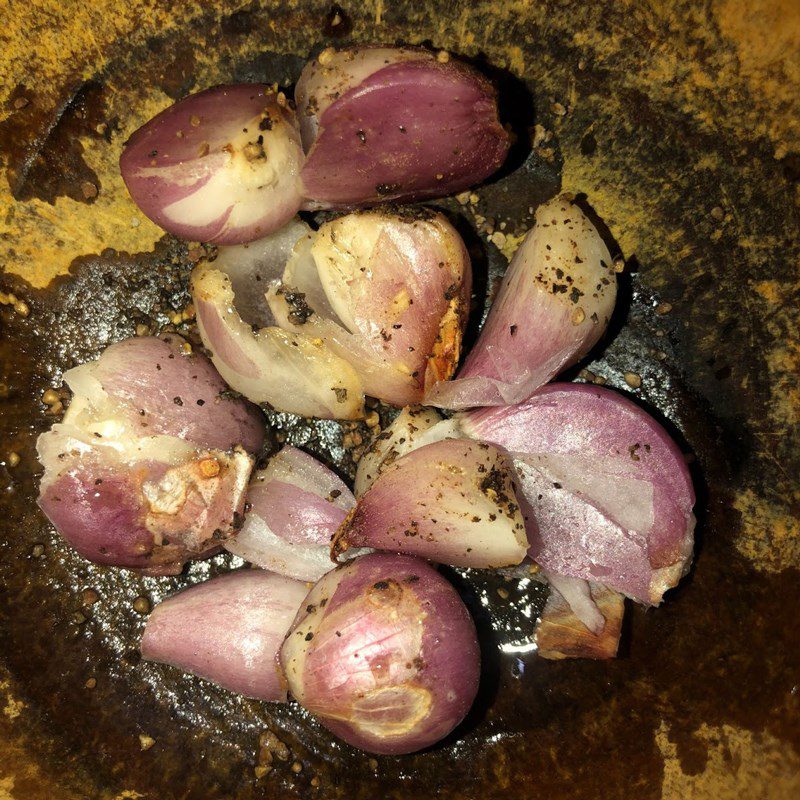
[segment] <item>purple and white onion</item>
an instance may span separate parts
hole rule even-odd
[[[328,48],[304,68],[295,91],[302,138],[307,157],[301,172],[302,188],[312,207],[352,207],[383,202],[446,196],[481,182],[503,165],[509,146],[509,138],[498,118],[495,90],[485,78],[464,63],[415,48],[358,47],[336,51]]]
[[[353,494],[336,474],[311,456],[291,446],[286,446],[270,460],[267,468],[256,473],[248,489],[247,498],[249,509],[244,525],[238,535],[225,541],[226,549],[248,561],[271,571],[305,581],[316,581],[336,566],[330,555],[330,541],[355,504]]]
[[[148,619],[141,643],[141,652],[144,659],[169,664],[244,696],[267,701],[282,702],[287,701],[287,687],[279,662],[279,650],[308,591],[306,583],[260,570],[238,570],[188,588],[158,604]]]
[[[259,411],[245,402],[225,396],[225,384],[204,356],[187,352],[188,345],[178,336],[134,338],[109,346],[96,361],[69,370],[64,377],[75,395],[62,421],[37,439],[38,456],[45,469],[40,488],[39,505],[63,537],[81,554],[92,561],[143,570],[150,574],[175,574],[187,560],[213,554],[240,523],[245,493],[253,463],[250,453],[260,449],[265,431]]]
[[[539,207],[534,228],[528,233],[512,259],[479,338],[455,379],[432,386],[425,399],[428,404],[453,409],[514,404],[525,400],[554,376],[587,354],[605,331],[616,301],[616,274],[611,256],[597,229],[579,207],[565,194]]]
[[[265,293],[270,282],[280,278],[294,247],[309,231],[308,226],[299,221],[293,221],[277,232],[251,244],[219,249],[215,261],[201,261],[192,272],[191,289],[200,334],[215,366],[230,386],[254,402],[267,403],[277,409],[308,417],[351,419],[363,417],[363,393],[360,378],[348,362],[334,353],[319,340],[301,330],[286,332],[277,327],[265,299]]]
[[[333,546],[335,556],[353,545],[416,555],[436,562],[465,567],[492,568],[516,565],[522,561],[528,548],[523,517],[516,499],[510,470],[505,457],[494,446],[462,439],[445,439],[418,448],[386,465],[358,501],[356,507],[338,532]]]
[[[324,342],[326,348],[352,365],[362,382],[363,393],[400,407],[421,401],[426,388],[453,375],[458,362],[462,335],[466,323],[471,289],[471,270],[469,257],[461,237],[444,216],[421,209],[410,211],[384,209],[350,214],[322,225],[316,233],[311,233],[296,246],[284,273],[281,286],[271,285],[267,299],[278,324],[289,333],[301,332]]]
[[[429,563],[407,556],[376,553],[355,559],[324,576],[306,597],[293,627],[281,649],[281,662],[293,697],[333,733],[355,747],[375,753],[396,754],[409,753],[428,747],[451,732],[463,720],[475,697],[479,681],[480,655],[474,623],[454,588]]]
[[[282,96],[263,84],[239,84],[216,87],[185,97],[153,118],[130,137],[120,159],[120,170],[131,196],[144,214],[167,231],[185,239],[224,244],[237,244],[258,239],[280,228],[294,216],[302,202],[298,177],[304,158],[295,116]]]
[[[504,408],[490,408],[461,413],[458,417],[459,430],[473,438],[493,444],[511,455],[518,479],[518,489],[530,506],[528,524],[531,557],[551,575],[561,575],[601,583],[645,605],[659,605],[666,590],[676,585],[688,570],[692,561],[695,494],[683,454],[662,426],[636,404],[609,389],[579,384],[550,384],[524,403]]]
[[[548,659],[581,658],[604,659],[615,658],[618,648],[624,612],[624,599],[622,595],[603,585],[560,576],[547,576],[551,583],[551,591],[536,630],[537,655]],[[581,609],[587,610],[592,620],[589,624],[585,621]]]

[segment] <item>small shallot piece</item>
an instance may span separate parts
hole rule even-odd
[[[618,648],[624,612],[624,598],[619,593],[600,584],[584,582],[589,602],[593,604],[601,622],[593,631],[578,616],[568,601],[554,585],[551,591],[536,630],[537,655],[547,659],[581,658],[604,659],[615,658]]]
[[[420,209],[412,211],[385,209],[351,214],[323,224],[316,233],[309,233],[294,249],[280,284],[272,284],[267,296],[278,325],[290,335],[303,334],[323,343],[325,350],[349,363],[358,375],[364,393],[397,406],[419,403],[427,387],[451,377],[458,363],[462,335],[468,313],[471,284],[470,260],[461,237],[443,215]]]
[[[525,400],[555,375],[587,354],[605,331],[616,301],[616,275],[609,251],[594,224],[568,196],[561,195],[538,208],[534,228],[530,230],[512,259],[480,336],[454,381],[439,383],[428,392],[425,403],[452,409],[515,404]]]
[[[445,439],[418,448],[385,466],[338,531],[331,550],[336,557],[352,545],[415,555],[437,562],[463,567],[492,568],[517,565],[524,558],[528,547],[523,518],[514,491],[510,469],[504,455],[493,446],[463,439]]]
[[[94,361],[67,371],[65,380],[75,395],[62,421],[38,438],[37,450],[44,469],[38,504],[64,538],[85,557],[98,563],[134,568],[150,574],[175,574],[187,560],[217,553],[224,538],[233,534],[241,519],[245,492],[253,463],[251,455],[260,449],[265,431],[259,410],[242,400],[226,397],[224,383],[205,356],[187,352],[188,344],[178,336],[138,337],[111,345]]]
[[[270,404],[273,408],[308,417],[351,419],[363,416],[363,394],[361,382],[352,366],[325,346],[322,340],[295,326],[295,330],[285,331],[277,327],[265,299],[265,293],[270,282],[280,278],[296,243],[309,233],[309,227],[300,221],[293,221],[276,233],[247,245],[219,248],[216,259],[200,261],[191,274],[191,289],[200,335],[217,369],[230,386],[254,402]]]
[[[509,146],[509,136],[499,121],[495,90],[487,80],[469,66],[454,59],[440,62],[432,52],[413,48],[358,47],[337,51],[327,50],[303,69],[295,93],[302,137],[307,159],[301,173],[304,194],[314,207],[352,207],[389,201],[443,197],[481,182],[503,165]]]
[[[143,213],[167,231],[185,239],[222,244],[237,244],[261,238],[283,226],[300,208],[299,174],[304,157],[294,112],[267,85],[239,84],[215,87],[184,98],[157,115],[130,137],[120,158],[120,170],[130,194]]]
[[[453,586],[425,561],[407,556],[378,553],[360,557],[324,576],[309,593],[279,655],[293,697],[333,733],[355,747],[374,753],[403,754],[426,748],[447,735],[464,718],[475,697],[479,681],[480,655],[474,623]]]
[[[356,502],[352,493],[336,474],[311,456],[291,446],[286,446],[270,460],[267,468],[256,473],[248,490],[247,501],[250,507],[243,527],[236,537],[226,540],[225,549],[265,569],[305,581],[316,581],[336,566],[330,555],[330,541]]]
[[[237,570],[214,578],[180,592],[157,605],[148,619],[141,643],[141,651],[143,659],[169,664],[244,696],[267,701],[282,702],[287,701],[287,689],[279,661],[279,650],[308,591],[306,583],[260,570]]]
[[[354,492],[357,498],[363,495],[382,471],[386,467],[402,456],[423,445],[447,437],[444,431],[439,435],[442,428],[443,417],[434,409],[418,406],[411,406],[403,409],[390,425],[376,436],[369,448],[359,460],[354,485]]]
[[[676,585],[688,571],[692,560],[695,494],[684,457],[663,427],[642,409],[618,393],[597,386],[557,383],[548,385],[527,401],[515,406],[477,410],[458,414],[458,425],[464,435],[499,446],[512,457],[518,480],[518,490],[527,502],[529,554],[549,575],[560,575],[601,583],[645,605],[659,605],[666,590]]]

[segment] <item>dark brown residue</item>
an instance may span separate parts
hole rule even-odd
[[[0,123],[0,151],[8,166],[8,176],[12,194],[17,200],[24,201],[36,198],[53,204],[60,195],[85,203],[93,203],[101,188],[98,176],[86,163],[83,157],[84,149],[78,137],[101,139],[106,132],[113,132],[114,123],[105,120],[103,89],[98,83],[89,82],[79,86],[75,92],[66,98],[62,107],[53,114],[49,114],[37,104],[35,93],[18,86],[12,97],[24,97],[28,102]]]

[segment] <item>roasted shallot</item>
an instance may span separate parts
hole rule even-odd
[[[324,349],[349,363],[358,375],[363,393],[400,407],[420,402],[427,387],[451,377],[458,363],[462,335],[468,313],[471,284],[470,260],[461,237],[444,216],[422,209],[411,211],[385,209],[350,214],[322,225],[317,232],[308,234],[294,249],[280,285],[272,284],[267,299],[278,324],[290,335],[303,334],[323,343]]]
[[[265,433],[259,411],[242,400],[226,397],[224,383],[204,356],[186,352],[188,345],[178,336],[133,338],[107,347],[98,360],[67,371],[65,379],[75,395],[62,421],[40,436],[36,448],[45,469],[40,488],[39,505],[64,538],[85,557],[95,562],[139,569],[154,575],[178,573],[187,560],[213,554],[240,523],[245,491],[253,463],[250,454],[259,450]]]
[[[328,48],[304,68],[295,92],[303,144],[308,156],[301,172],[303,192],[312,207],[352,207],[391,201],[445,196],[481,182],[503,165],[509,146],[509,137],[499,121],[494,88],[484,77],[464,63],[417,48],[359,47],[335,51]]]
[[[260,84],[240,84],[215,87],[186,97],[158,114],[129,137],[120,160],[121,174],[132,197],[144,214],[169,232],[186,239],[221,244],[236,244],[261,238],[283,226],[301,207],[299,176],[303,155],[296,119],[283,96]]]
[[[601,583],[644,604],[659,605],[666,590],[676,585],[689,569],[693,555],[694,507],[695,495],[684,457],[663,427],[637,405],[612,390],[587,385],[553,383],[525,402],[515,406],[477,410],[460,414],[458,424],[463,433],[501,448],[513,458],[520,491],[530,507],[528,530],[531,557],[549,573]]]
[[[267,468],[256,473],[247,492],[248,513],[243,527],[236,537],[225,540],[226,549],[248,561],[266,569],[301,580],[315,581],[336,566],[330,555],[330,541],[356,502],[352,493],[337,475],[311,456],[291,446],[286,446],[270,460]]]
[[[609,250],[589,217],[566,194],[538,207],[535,226],[527,235],[512,259],[480,335],[455,380],[438,383],[426,394],[425,403],[451,409],[514,404],[525,400],[555,375],[587,354],[606,329],[614,307],[616,296],[616,274]]]
[[[386,465],[361,498],[337,534],[332,548],[337,556],[349,547],[358,546],[416,555],[436,562],[464,567],[493,568],[515,565],[523,560],[528,546],[523,519],[514,491],[510,469],[504,456],[494,446],[462,439],[445,439],[418,448]]]
[[[219,576],[180,592],[157,605],[148,619],[141,643],[142,656],[147,660],[165,663],[208,680],[226,689],[248,697],[267,701],[286,702],[287,689],[278,658],[280,647],[308,591],[308,586],[303,582],[260,570],[245,569]]]
[[[411,753],[436,743],[461,722],[475,698],[479,681],[480,653],[473,621],[455,589],[427,562],[407,556],[378,553],[360,557],[324,576],[306,597],[293,627],[281,650],[281,661],[293,697],[329,729],[350,744],[370,752],[392,754]]]

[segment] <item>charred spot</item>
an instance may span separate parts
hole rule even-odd
[[[485,477],[481,481],[479,485],[480,490],[485,494],[493,492],[498,496],[505,491],[505,477],[502,472],[497,467],[493,466]]]
[[[248,161],[253,161],[266,159],[267,155],[263,145],[263,135],[259,135],[255,141],[247,143],[242,150],[243,154]]]
[[[392,579],[378,580],[367,590],[366,595],[368,602],[372,605],[379,607],[391,607],[399,604],[403,595],[403,590],[399,583]]]
[[[289,307],[288,317],[289,321],[296,325],[303,325],[313,315],[314,311],[307,303],[305,293],[297,291],[283,286],[278,289],[278,293],[284,297]]]
[[[444,299],[449,302],[457,296],[459,292],[459,288],[456,283],[452,283],[444,293]]]
[[[516,324],[514,324],[510,326],[509,330],[512,337],[516,335],[518,327]]]
[[[343,403],[347,400],[348,394],[347,389],[342,387],[333,387],[333,391],[335,396],[338,403]]]
[[[573,286],[570,292],[569,297],[572,303],[577,303],[584,293],[577,288]]]
[[[304,639],[306,641],[311,641],[314,637],[314,633],[309,631],[305,636]]]
[[[398,191],[401,187],[401,185],[397,183],[380,183],[375,186],[375,190],[378,195],[382,196],[386,196]]]

